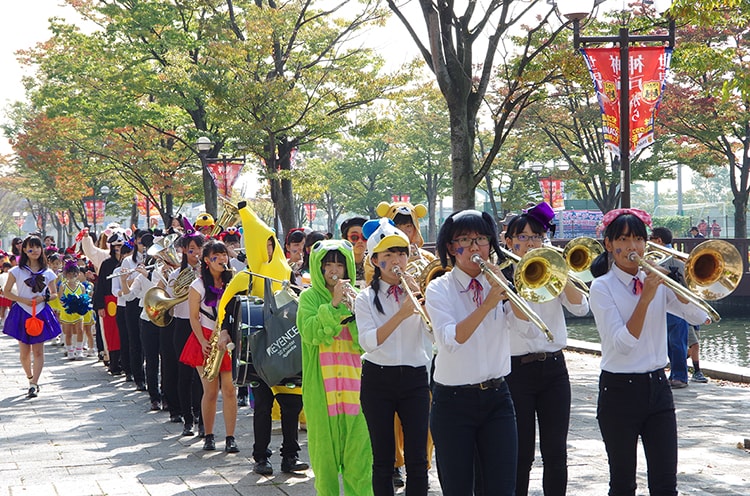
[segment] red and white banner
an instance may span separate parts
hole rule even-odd
[[[69,214],[67,210],[62,210],[64,211],[58,211],[56,212],[56,216],[60,224],[64,226],[68,226],[70,221]]]
[[[228,199],[231,197],[231,189],[238,178],[244,165],[244,162],[231,162],[222,160],[220,161],[213,161],[208,163],[207,167],[217,188],[219,195]]]
[[[315,219],[317,210],[317,205],[314,203],[305,203],[303,204],[308,222],[312,222]]]
[[[634,154],[653,143],[653,127],[670,65],[672,49],[667,47],[629,47],[629,78],[630,152]],[[620,138],[620,48],[582,48],[581,50],[593,80],[602,113],[603,133],[606,146],[614,155],[619,156]]]
[[[105,200],[96,200],[89,198],[86,199],[84,199],[84,206],[87,220],[87,224],[91,225],[94,224],[103,225],[105,214]],[[94,221],[94,215],[97,218]]]
[[[565,207],[564,202],[564,190],[563,181],[548,177],[546,178],[540,178],[539,181],[540,188],[542,192],[542,198],[551,205],[554,210],[564,210]]]
[[[139,214],[146,217],[151,217],[155,216],[160,217],[160,213],[158,208],[149,198],[144,195],[136,194],[136,201]]]

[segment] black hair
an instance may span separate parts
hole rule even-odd
[[[606,228],[604,232],[604,239],[609,239],[610,243],[620,236],[626,233],[630,235],[647,239],[647,233],[646,224],[639,218],[632,214],[622,214],[614,219]],[[609,253],[606,249],[603,253],[596,257],[591,266],[591,272],[594,277],[599,277],[605,274],[609,271],[611,265]]]
[[[382,277],[382,273],[380,267],[373,263],[374,270],[374,274],[370,285],[374,293],[374,303],[377,309],[381,314],[385,313],[379,298],[379,294],[380,278]],[[385,251],[388,251],[394,253],[402,253],[409,254],[409,247],[392,247]],[[373,253],[371,259],[377,257],[378,253]]]
[[[19,237],[14,237],[11,242],[12,254],[20,257],[21,251],[18,247],[17,249],[17,245],[18,241],[23,242],[23,239]]]
[[[77,262],[72,262],[74,263],[67,262],[69,263],[66,263],[63,269],[63,274],[67,275],[68,274],[76,274],[80,273],[80,270],[77,264]]]
[[[414,225],[413,219],[411,215],[404,214],[400,213],[397,213],[392,220],[393,220],[394,225],[409,224]]]
[[[28,266],[29,262],[28,254],[26,253],[25,248],[30,247],[37,247],[42,248],[39,263],[42,271],[48,269],[48,264],[46,256],[44,252],[42,240],[36,236],[28,236],[23,242],[20,252],[20,258],[17,265],[21,267]]]
[[[317,231],[313,231],[306,235],[305,240],[303,259],[303,263],[300,270],[305,270],[309,271],[309,255],[308,248],[311,248],[316,242],[321,241],[327,239],[324,233]]]
[[[448,257],[453,266],[455,263],[455,257],[448,252],[448,247],[456,235],[473,232],[491,237],[490,238],[490,244],[500,261],[506,258],[501,254],[498,240],[496,224],[491,215],[486,212],[480,212],[476,210],[463,210],[452,213],[446,220],[439,231],[436,243],[436,249],[441,261],[442,268],[448,267]]]
[[[195,233],[189,237],[183,237],[178,240],[182,249],[182,258],[180,268],[182,270],[188,267],[188,255],[187,253],[190,242],[194,242],[196,246],[201,250],[206,240],[205,236],[199,233]]]
[[[290,230],[287,234],[285,241],[285,247],[292,243],[298,243],[304,241],[306,236],[302,229],[293,229],[295,230]]]
[[[352,227],[358,226],[362,227],[367,220],[363,217],[353,217],[343,221],[340,227],[342,238],[345,239],[347,238],[348,232]]]
[[[321,272],[325,277],[325,272],[324,265],[327,263],[341,263],[345,266],[345,270],[346,276],[344,277],[349,277],[348,270],[348,263],[346,256],[337,249],[332,249],[327,252],[322,259],[320,267]]]
[[[11,263],[6,261],[7,262],[3,262],[2,267],[3,268],[11,268],[12,266],[12,264]]]
[[[201,276],[205,290],[206,295],[209,291],[209,287],[213,287],[214,278],[210,271],[208,266],[205,261],[205,258],[213,254],[222,253],[228,254],[227,248],[222,241],[211,239],[203,245],[201,257]],[[222,280],[225,286],[231,279],[232,275],[231,270],[225,270],[222,274]]]
[[[518,215],[511,219],[507,226],[505,233],[505,237],[514,237],[523,232],[527,225],[528,225],[533,233],[543,235],[546,233],[545,227],[537,220],[525,214]]]
[[[669,228],[660,226],[652,229],[652,237],[658,238],[665,244],[671,244],[673,240],[673,234]]]

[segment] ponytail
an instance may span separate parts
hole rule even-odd
[[[385,313],[379,298],[379,290],[381,274],[381,271],[379,267],[375,266],[374,270],[374,274],[370,285],[374,293],[374,303],[377,309],[381,314]]]

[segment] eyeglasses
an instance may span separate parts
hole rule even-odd
[[[347,236],[348,240],[354,243],[355,243],[361,240],[362,241],[366,241],[366,239],[362,236],[356,233],[354,233]]]
[[[538,242],[543,241],[544,237],[545,236],[535,235],[518,234],[517,236],[514,236],[518,241],[523,242],[531,241]]]
[[[490,244],[490,236],[478,236],[474,238],[462,237],[452,240],[452,242],[457,244],[463,248],[467,248],[471,247],[473,243],[480,247],[486,246]]]

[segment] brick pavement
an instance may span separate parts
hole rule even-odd
[[[0,334],[0,496],[17,495],[111,495],[219,495],[315,495],[311,471],[297,477],[280,473],[268,478],[251,473],[252,420],[250,408],[241,408],[237,428],[237,438],[241,453],[232,456],[221,451],[202,452],[200,439],[180,437],[181,425],[169,423],[167,412],[149,412],[148,394],[136,392],[122,377],[112,378],[92,359],[69,362],[62,357],[62,348],[48,345],[40,395],[37,399],[25,400],[27,382],[19,365],[15,341]],[[750,452],[736,446],[750,435],[750,388],[715,380],[706,385],[694,384],[675,393],[680,433],[680,461],[678,479],[680,493],[690,495],[750,495]],[[590,354],[566,352],[574,392],[569,447],[569,495],[606,495],[607,477],[606,458],[595,417],[599,358]],[[530,495],[541,495],[541,463],[538,459],[533,468]],[[647,494],[643,453],[639,459],[639,494]],[[223,447],[223,424],[218,414],[216,431],[219,448]],[[271,448],[278,451],[281,439],[279,426],[275,426]],[[441,494],[433,469],[430,495]],[[307,460],[305,432],[301,432],[302,458]],[[273,457],[274,468],[278,469],[280,461],[277,455]]]

